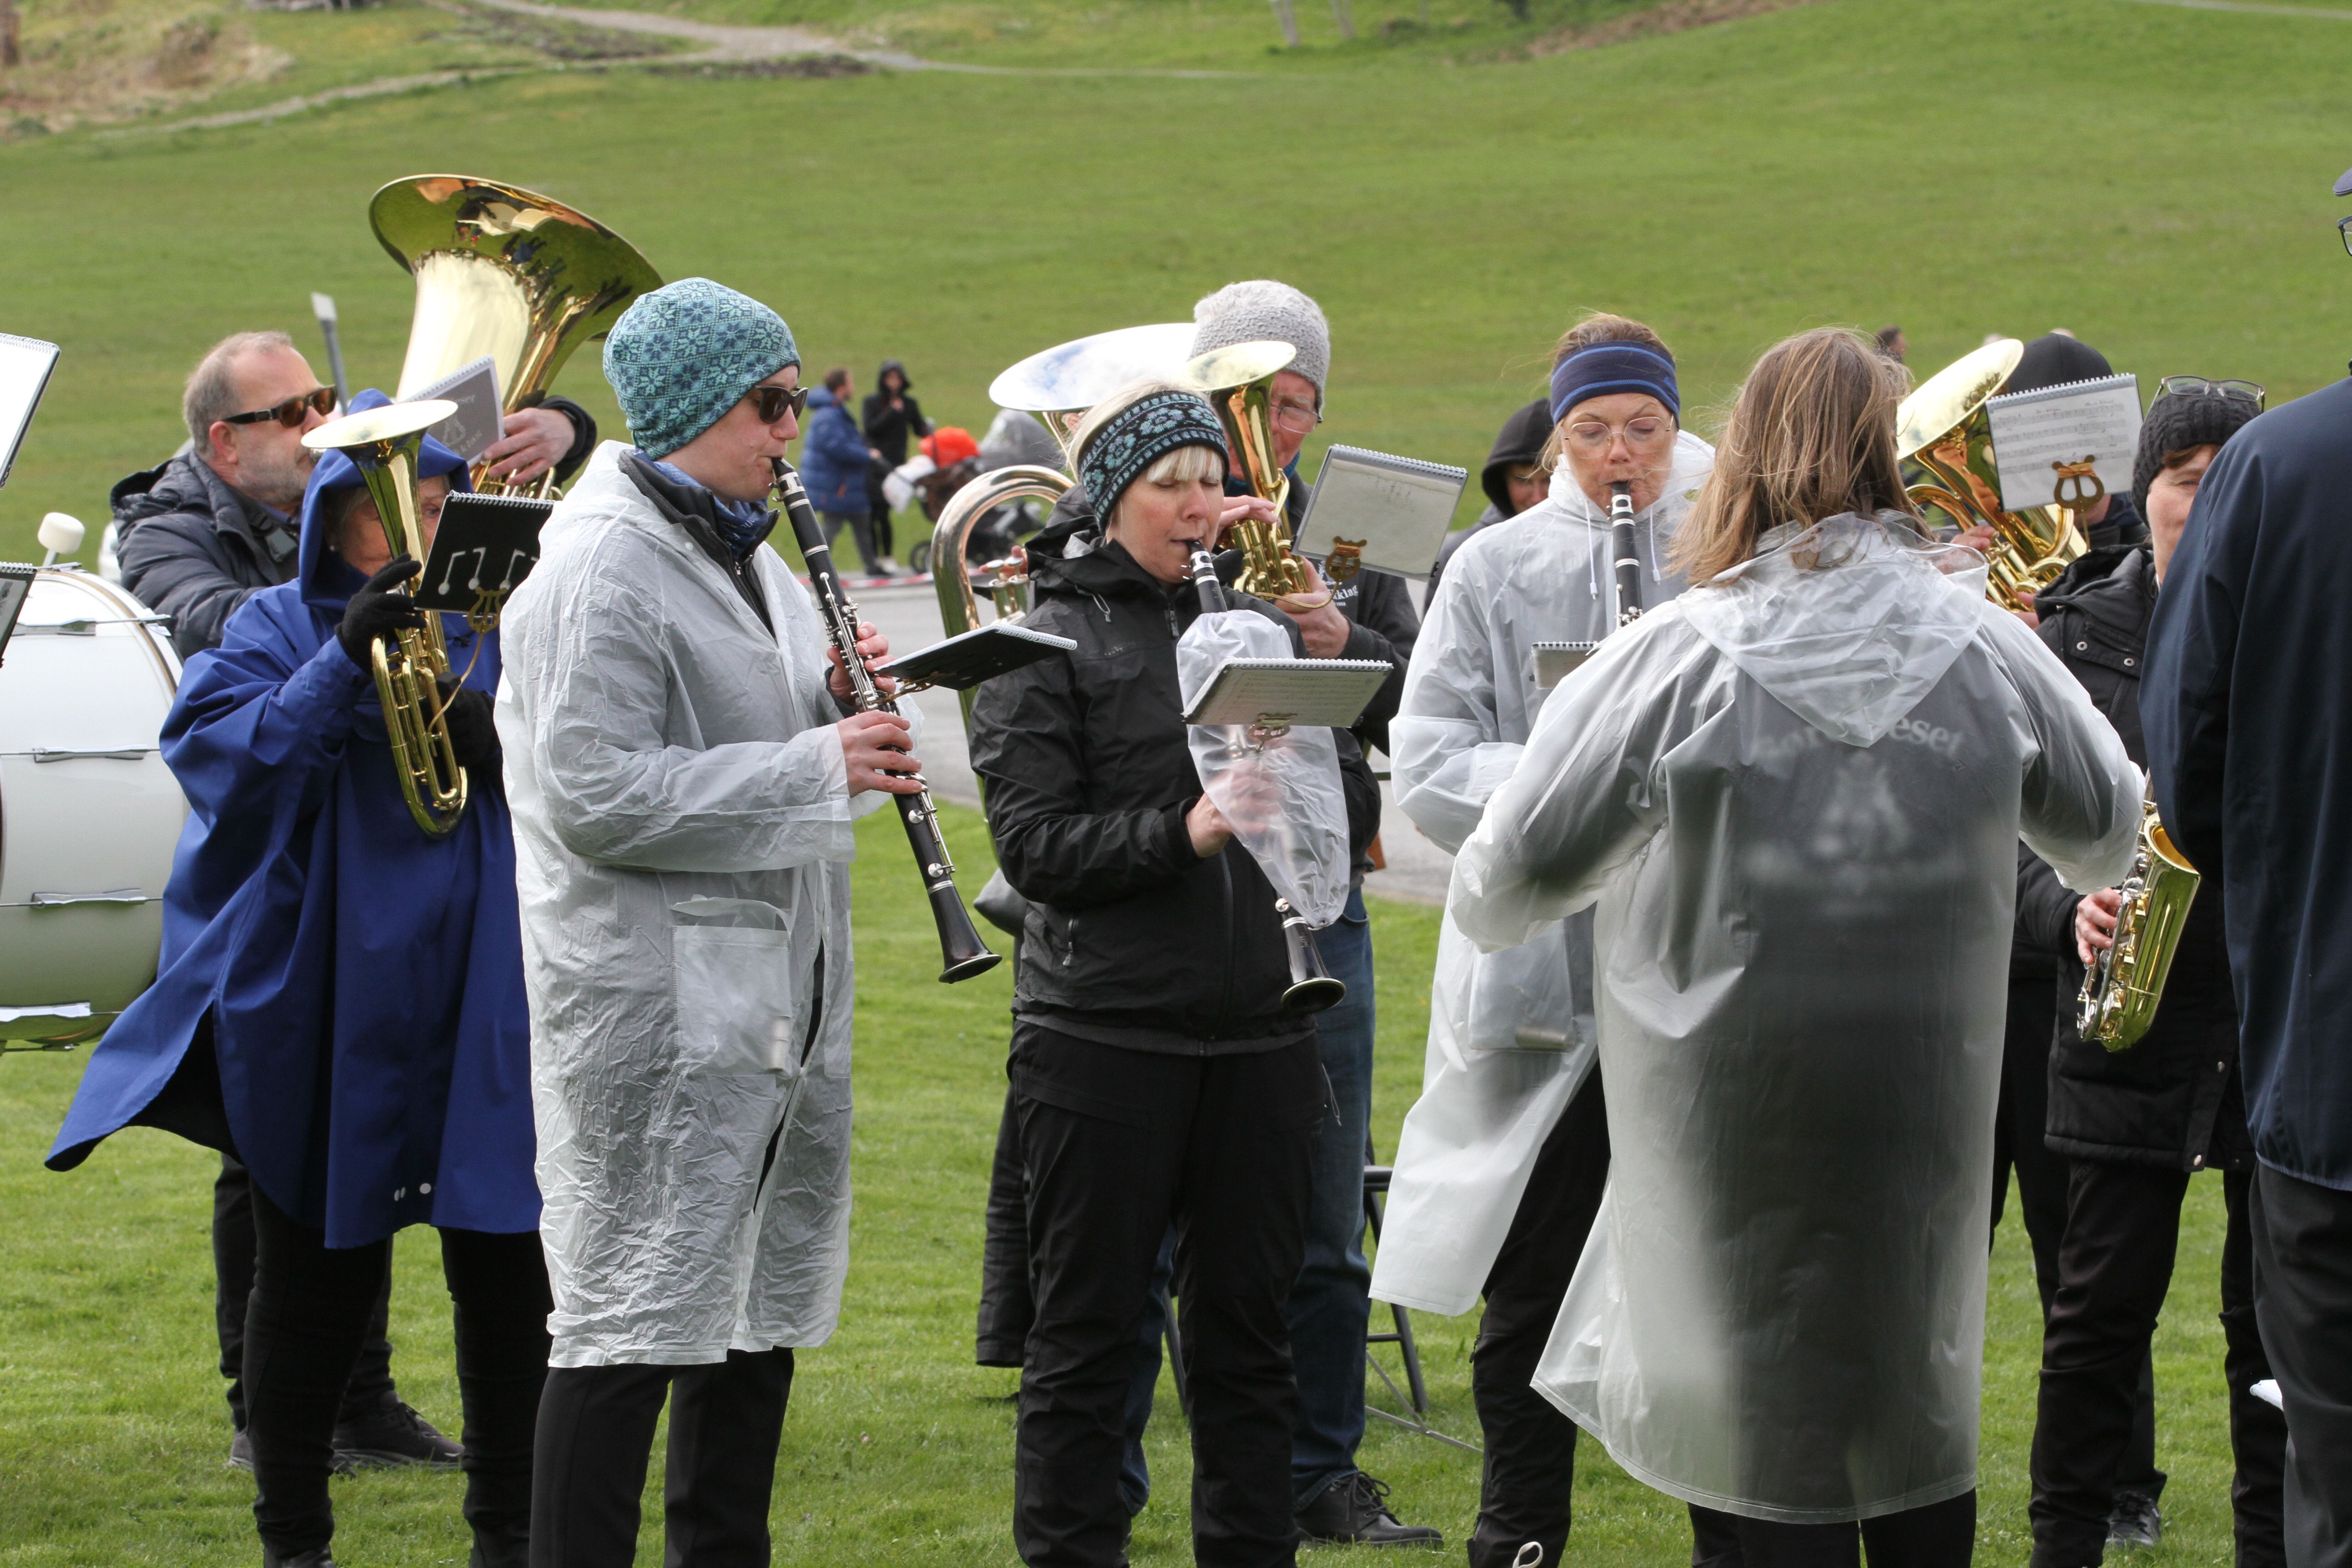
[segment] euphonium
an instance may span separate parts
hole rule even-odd
[[[373,668],[399,784],[413,817],[428,836],[441,837],[456,828],[467,805],[469,781],[455,756],[438,681],[449,669],[438,614],[427,612],[420,626],[401,628],[392,639],[379,639],[373,648]],[[418,456],[426,430],[456,411],[457,405],[443,399],[385,405],[326,423],[302,437],[304,446],[315,451],[338,450],[351,458],[373,499],[390,551],[423,563],[428,552],[421,535],[416,488]],[[413,593],[414,578],[396,592]]]
[[[2021,359],[2024,345],[2015,339],[2002,339],[1972,352],[1928,379],[1904,399],[1897,412],[1897,454],[1906,466],[1906,490],[1933,521],[1939,514],[1963,530],[1988,523],[1995,535],[1989,555],[1988,596],[2008,609],[2030,612],[2035,593],[2047,586],[2086,549],[2086,541],[2069,509],[2053,504],[2013,513],[2003,509],[1986,402],[2002,390]]]
[[[496,363],[503,413],[537,403],[575,348],[608,331],[636,295],[661,287],[661,277],[634,247],[604,226],[567,205],[518,186],[472,176],[435,174],[399,179],[379,189],[369,205],[371,226],[386,251],[415,278],[416,302],[397,396],[405,398],[485,355]],[[475,485],[487,493],[512,493],[515,487],[485,479],[478,466]],[[553,491],[551,471],[529,489],[542,496]]]
[[[1203,393],[1215,409],[1244,481],[1252,493],[1273,503],[1279,520],[1287,498],[1289,480],[1277,459],[1270,410],[1272,378],[1296,357],[1296,348],[1285,342],[1265,341],[1239,344],[1196,356],[1187,366],[1186,379]],[[1308,591],[1309,579],[1304,564],[1290,552],[1286,520],[1270,524],[1252,519],[1233,524],[1226,537],[1241,549],[1244,563],[1234,585],[1241,593],[1269,601]]]
[[[1051,469],[1033,465],[1013,465],[981,475],[955,492],[942,509],[934,531],[930,555],[935,589],[946,634],[954,637],[982,626],[965,554],[966,541],[973,523],[1000,505],[1026,498],[1055,501],[1073,486],[1070,479]],[[996,622],[1017,623],[1028,609],[1025,552],[1016,544],[1011,554],[986,566],[992,576],[990,590]],[[959,694],[968,731],[974,692],[968,689]]]
[[[2201,876],[2172,845],[2152,801],[2146,803],[2135,856],[2120,892],[2121,901],[2112,946],[2098,955],[2085,975],[2078,1002],[2078,1033],[2115,1052],[2134,1046],[2150,1027]]]

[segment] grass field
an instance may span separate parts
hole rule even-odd
[[[111,481],[171,452],[185,369],[226,331],[281,324],[309,344],[308,292],[336,294],[356,384],[393,375],[409,322],[409,285],[364,229],[364,201],[383,180],[435,168],[491,173],[570,199],[628,234],[667,276],[716,276],[782,308],[812,368],[904,356],[934,417],[984,426],[988,379],[1016,357],[1087,331],[1183,316],[1197,295],[1234,277],[1286,277],[1319,297],[1333,321],[1328,438],[1476,465],[1501,417],[1533,393],[1557,331],[1588,305],[1644,316],[1680,351],[1694,425],[1706,429],[1759,348],[1819,321],[1905,324],[1916,366],[1931,370],[1993,331],[2069,326],[2147,381],[2172,371],[2260,378],[2279,401],[2341,374],[2352,286],[2324,189],[2352,155],[2341,110],[2346,23],[2105,0],[1833,0],[1604,48],[1525,58],[1532,41],[1625,8],[1542,5],[1524,28],[1473,0],[1433,0],[1431,34],[1379,27],[1419,14],[1415,0],[1356,0],[1357,46],[1334,43],[1328,8],[1297,0],[1307,47],[1278,55],[1259,0],[1042,0],[1034,7],[840,0],[693,0],[693,15],[858,31],[963,63],[1177,66],[1247,73],[1208,79],[925,73],[804,80],[547,71],[220,131],[26,136],[0,146],[0,330],[60,341],[68,354],[0,507],[0,558],[23,558],[47,508],[101,524]],[[844,1331],[805,1364],[779,1486],[780,1562],[1008,1562],[1009,1374],[969,1366],[983,1176],[1002,1090],[1004,977],[946,992],[928,983],[928,931],[892,841],[860,867],[859,1205]],[[80,1058],[0,1061],[0,1564],[249,1563],[248,1484],[220,1466],[227,1436],[210,1352],[205,1157],[159,1134],[131,1133],[71,1178],[38,1170]],[[2169,1565],[2228,1559],[2226,1441],[2214,1300],[2220,1194],[2200,1181],[2158,1353]],[[240,21],[292,64],[207,99],[207,112],[413,70],[545,58],[445,10],[396,5]],[[2033,1295],[2012,1221],[1997,1247],[1988,1359],[1982,1541],[1987,1562],[2021,1563],[2034,1353]],[[449,1479],[376,1475],[339,1485],[346,1562],[367,1566],[464,1561]],[[1417,1086],[1433,931],[1428,910],[1378,909],[1383,1017],[1378,1107],[1382,1148]],[[1578,1561],[1664,1565],[1687,1552],[1677,1513],[1587,1450],[1578,1497]],[[1462,1538],[1475,1503],[1470,1457],[1376,1424],[1363,1456],[1410,1513]],[[456,1418],[431,1235],[411,1232],[401,1247],[397,1368],[420,1406]],[[1140,1562],[1184,1559],[1181,1424],[1163,1416],[1152,1438],[1161,1488],[1137,1537]],[[1441,1427],[1470,1433],[1465,1322],[1422,1324]],[[588,350],[559,384],[619,426]],[[27,37],[59,5],[104,14],[109,0],[34,0]],[[958,852],[984,875],[984,834],[960,816]]]

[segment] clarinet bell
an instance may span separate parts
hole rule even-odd
[[[939,977],[941,984],[953,984],[984,973],[1002,962],[1002,955],[988,948],[970,918],[951,880],[944,886],[931,889],[930,900],[942,947],[942,972]]]
[[[1337,1005],[1347,995],[1347,984],[1330,974],[1323,963],[1312,931],[1303,916],[1295,911],[1286,900],[1277,900],[1276,910],[1282,920],[1292,982],[1282,998],[1286,1010],[1302,1013],[1319,1013]]]

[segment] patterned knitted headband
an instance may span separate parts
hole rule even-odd
[[[1561,420],[1579,403],[1592,397],[1620,393],[1645,393],[1657,398],[1679,420],[1680,405],[1673,358],[1640,343],[1609,340],[1575,352],[1555,367],[1551,376],[1550,401],[1553,421]]]
[[[1189,446],[1209,447],[1223,458],[1227,447],[1222,426],[1206,399],[1190,392],[1170,391],[1149,394],[1110,417],[1092,437],[1079,459],[1080,474],[1097,519],[1107,526],[1125,489],[1165,455]]]

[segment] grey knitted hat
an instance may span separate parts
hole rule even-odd
[[[1287,368],[1314,384],[1319,405],[1325,390],[1329,364],[1329,332],[1327,320],[1314,300],[1297,289],[1278,281],[1261,279],[1232,283],[1200,300],[1194,307],[1195,331],[1191,349],[1194,355],[1249,342],[1276,341],[1290,343],[1297,353]]]

